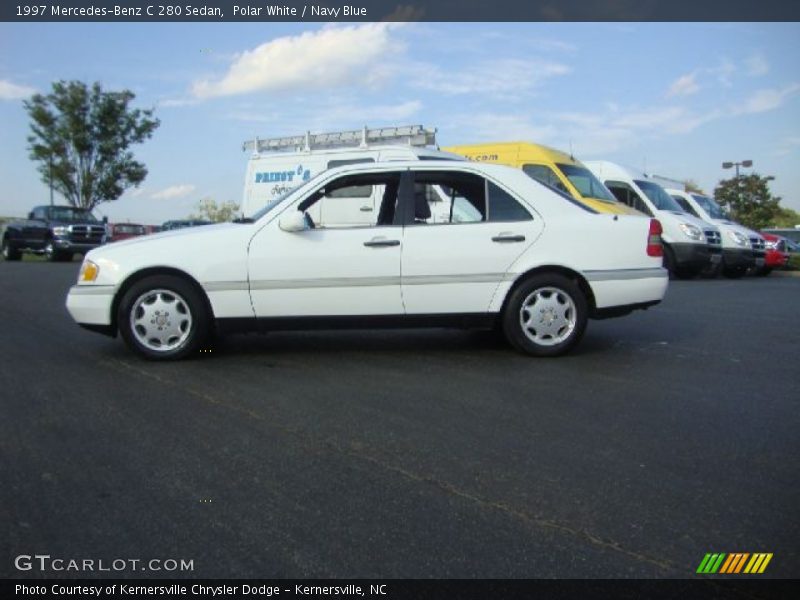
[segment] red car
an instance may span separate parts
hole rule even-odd
[[[766,253],[764,266],[757,270],[756,274],[762,276],[766,276],[775,268],[781,268],[787,265],[790,258],[789,247],[786,238],[776,235],[768,233],[761,233],[765,240],[765,245]]]
[[[116,223],[109,226],[110,232],[110,236],[109,241],[114,242],[142,235],[148,233],[144,225],[129,223]]]

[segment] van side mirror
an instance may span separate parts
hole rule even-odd
[[[282,215],[279,221],[279,226],[283,231],[290,232],[298,232],[306,229],[305,212],[298,210],[294,211],[290,211],[286,214]]]
[[[32,211],[28,213],[28,215],[27,219],[30,220],[34,220],[34,215],[33,211]]]

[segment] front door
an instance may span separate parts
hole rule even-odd
[[[402,224],[394,224],[394,214],[400,189],[401,172],[377,172],[345,175],[324,183],[305,198],[288,207],[287,211],[299,210],[305,213],[308,225],[305,230],[292,232],[282,231],[276,218],[253,237],[249,247],[248,265],[250,294],[257,318],[282,317],[307,317],[357,315],[401,315],[403,311],[400,290],[400,260],[402,248]],[[359,219],[347,213],[348,209],[359,210],[360,206],[351,201],[372,191],[381,198],[381,208],[367,224],[353,225]],[[345,201],[350,208],[338,205]]]

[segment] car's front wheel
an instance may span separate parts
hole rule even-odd
[[[7,237],[4,237],[2,243],[2,255],[4,259],[8,261],[17,261],[21,259],[21,253],[18,249],[13,247],[10,241]]]
[[[585,331],[588,315],[588,305],[586,297],[574,281],[558,274],[541,274],[528,278],[512,292],[503,315],[503,327],[506,337],[513,346],[522,352],[537,356],[556,356],[566,353],[578,343]]]
[[[156,360],[171,360],[183,358],[198,351],[208,336],[210,325],[210,316],[205,303],[196,289],[186,280],[171,275],[158,275],[146,278],[136,283],[127,291],[120,302],[117,316],[120,333],[130,348],[147,359]]]

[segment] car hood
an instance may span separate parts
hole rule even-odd
[[[210,235],[216,239],[227,230],[235,230],[239,231],[247,224],[225,223],[220,224],[197,226],[177,229],[145,235],[138,235],[129,239],[122,240],[115,243],[115,248],[125,247],[137,244],[145,244],[161,240],[176,238],[182,238],[182,242],[192,243],[196,240],[202,240]]]
[[[719,231],[716,225],[703,220],[685,212],[669,211],[684,222],[695,226],[703,230],[711,229],[712,230]]]

